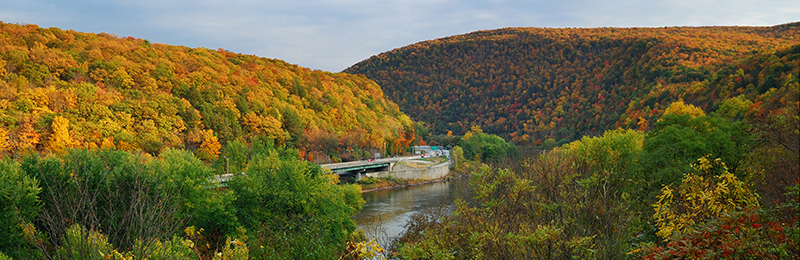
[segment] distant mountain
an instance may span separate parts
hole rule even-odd
[[[48,152],[73,147],[114,147],[126,150],[139,150],[155,154],[169,147],[183,148],[195,151],[205,149],[207,157],[215,157],[220,146],[232,140],[240,140],[246,143],[262,136],[298,147],[307,158],[355,152],[357,157],[369,154],[369,150],[392,144],[405,145],[414,138],[412,121],[398,109],[396,104],[386,99],[378,85],[363,76],[314,71],[277,60],[233,53],[228,51],[155,44],[143,39],[62,30],[57,28],[41,28],[37,26],[0,23],[0,155],[17,155],[28,150]]]
[[[415,120],[425,122],[436,135],[447,132],[464,133],[473,125],[478,125],[488,132],[510,137],[519,142],[537,143],[548,137],[566,142],[584,135],[596,135],[607,129],[619,127],[644,128],[670,103],[682,98],[687,102],[712,111],[721,100],[740,95],[767,110],[784,102],[796,102],[798,93],[798,70],[800,66],[800,22],[769,27],[697,27],[569,29],[511,28],[477,32],[417,43],[377,55],[352,66],[343,72],[365,75],[379,84],[389,98],[398,103],[401,109]]]

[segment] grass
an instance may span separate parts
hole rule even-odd
[[[420,159],[416,159],[419,160],[432,162],[438,164],[447,161],[447,156],[441,155],[443,156],[433,157],[428,157]]]

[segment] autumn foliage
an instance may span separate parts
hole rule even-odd
[[[742,95],[755,103],[765,104],[765,111],[786,105],[782,100],[793,93],[785,88],[798,81],[800,43],[800,22],[769,27],[682,27],[648,28],[508,28],[476,32],[421,42],[377,55],[350,67],[345,72],[363,74],[379,83],[387,95],[415,120],[424,122],[436,133],[443,134],[449,131],[459,134],[467,132],[471,126],[478,125],[487,132],[509,138],[518,144],[524,143],[541,145],[541,141],[552,139],[560,144],[620,127],[646,130],[670,103],[681,99],[704,110],[715,110],[722,100]]]
[[[215,50],[151,43],[147,40],[130,37],[121,38],[107,33],[93,34],[27,25],[0,23],[0,153],[16,156],[29,151],[59,152],[66,148],[114,147],[123,150],[139,150],[155,155],[170,147],[188,149],[209,160],[216,159],[221,144],[238,139],[248,142],[257,137],[270,137],[280,144],[291,144],[324,161],[352,150],[362,151],[361,157],[369,151],[382,152],[389,142],[406,146],[414,137],[412,122],[394,103],[386,99],[378,85],[365,77],[307,69],[278,60],[234,53],[221,49]]]

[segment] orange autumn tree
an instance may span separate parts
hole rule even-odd
[[[415,134],[413,130],[407,130],[401,134],[393,140],[391,145],[393,154],[403,154],[406,148],[409,148],[411,144],[416,138]]]
[[[25,117],[23,122],[16,132],[16,136],[15,149],[18,154],[25,153],[34,150],[40,142],[41,134],[35,130],[31,117]]]

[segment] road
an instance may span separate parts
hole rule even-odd
[[[377,159],[364,160],[339,163],[323,164],[321,166],[332,170],[346,168],[350,168],[363,166],[370,165],[390,163],[395,163],[399,161],[405,160],[416,159],[420,159],[428,157],[433,157],[443,155],[448,155],[448,151],[444,150],[422,155],[415,155],[411,156],[397,157]]]

